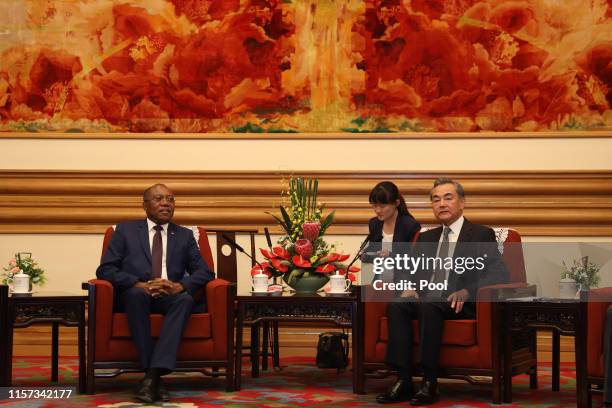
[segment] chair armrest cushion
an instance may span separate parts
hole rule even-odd
[[[233,348],[233,339],[228,339],[228,329],[233,326],[234,297],[237,285],[223,279],[214,279],[206,284],[206,293],[207,311],[210,313],[212,321],[212,335],[214,343],[214,350],[215,358],[223,360],[226,356],[228,346]]]

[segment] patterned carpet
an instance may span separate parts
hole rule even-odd
[[[316,367],[312,358],[286,358],[281,361],[282,371],[267,370],[258,378],[252,379],[248,371],[244,371],[242,388],[241,392],[225,393],[223,379],[212,379],[193,373],[177,374],[167,377],[166,384],[173,398],[170,403],[153,405],[159,407],[263,407],[267,408],[286,407],[383,407],[375,402],[375,395],[385,389],[394,379],[368,380],[367,385],[368,394],[360,396],[352,394],[350,371],[338,374],[335,370],[323,370]],[[97,380],[97,395],[77,395],[67,400],[0,401],[0,405],[28,407],[84,407],[88,406],[121,407],[145,406],[133,402],[132,393],[141,376],[129,374],[110,379]],[[575,377],[572,365],[563,365],[561,373],[561,392],[551,392],[551,373],[549,365],[540,366],[539,379],[539,390],[529,390],[527,376],[515,377],[513,385],[513,404],[500,405],[503,407],[575,407]],[[442,401],[431,407],[500,407],[490,403],[490,392],[488,388],[473,386],[463,382],[445,382],[440,384]],[[13,372],[13,387],[30,387],[48,384],[50,373],[50,363],[48,357],[15,358]],[[60,383],[74,386],[76,382],[77,366],[76,358],[60,358]],[[384,405],[389,408],[410,406],[408,404]],[[594,407],[600,406],[600,398],[594,397]]]

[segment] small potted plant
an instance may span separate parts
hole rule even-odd
[[[44,275],[44,271],[31,256],[33,254],[26,252],[19,252],[9,261],[7,266],[3,267],[2,282],[5,284],[11,283],[15,275],[23,273],[29,276],[29,290],[32,291],[32,285],[42,285],[47,281]]]
[[[572,265],[568,265],[563,261],[563,267],[564,269],[561,274],[561,278],[567,278],[572,279],[580,286],[579,290],[586,290],[598,286],[600,282],[599,270],[600,268],[592,262],[588,262],[590,257],[586,256],[579,259],[575,259]]]

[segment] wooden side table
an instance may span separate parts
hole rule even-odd
[[[251,294],[240,287],[236,299],[238,306],[238,312],[236,336],[236,363],[235,374],[236,390],[240,390],[242,360],[240,351],[243,346],[243,330],[245,325],[256,326],[262,322],[302,321],[309,322],[333,322],[340,327],[351,328],[352,368],[353,392],[357,394],[364,394],[363,349],[363,304],[360,297],[360,289],[357,285],[350,294],[342,295],[326,295],[325,293],[304,295],[285,292],[281,295],[263,295]],[[259,364],[258,347],[252,347],[252,373],[254,377],[258,376]]]
[[[560,335],[570,335],[575,337],[577,406],[581,408],[588,406],[588,393],[584,392],[586,388],[586,357],[583,344],[587,339],[577,333],[585,333],[586,318],[582,312],[579,300],[569,299],[536,298],[531,300],[508,300],[503,305],[505,312],[505,329],[506,333],[504,341],[505,356],[509,356],[513,347],[513,342],[517,335],[527,329],[537,330],[542,329],[553,330],[553,343],[552,386],[553,391],[559,391],[560,371],[559,365],[560,361]],[[504,369],[504,403],[510,403],[512,399],[512,358],[506,358]]]
[[[8,294],[7,286],[0,286],[0,386],[5,387],[11,386],[12,380],[12,364],[13,332],[14,328],[28,327],[33,324],[42,323],[52,323],[52,369],[51,382],[58,382],[59,332],[59,324],[72,327],[78,327],[79,380],[78,391],[83,394],[86,389],[85,350],[85,303],[88,296],[61,292],[54,292],[36,291],[31,294],[24,295]]]

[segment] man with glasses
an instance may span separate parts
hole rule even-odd
[[[117,308],[127,314],[129,327],[138,352],[142,368],[146,373],[136,393],[136,398],[147,403],[169,400],[169,394],[163,385],[160,377],[171,372],[175,368],[177,351],[186,324],[192,311],[202,312],[206,304],[203,299],[194,300],[194,295],[203,293],[203,286],[215,277],[203,260],[191,230],[177,225],[171,222],[174,213],[175,199],[171,190],[163,184],[156,184],[143,191],[143,207],[147,216],[146,220],[130,221],[118,224],[107,249],[97,270],[97,277],[111,282],[116,290]],[[165,315],[163,326],[159,338],[154,343],[151,333],[149,317],[151,313],[161,313]]]

